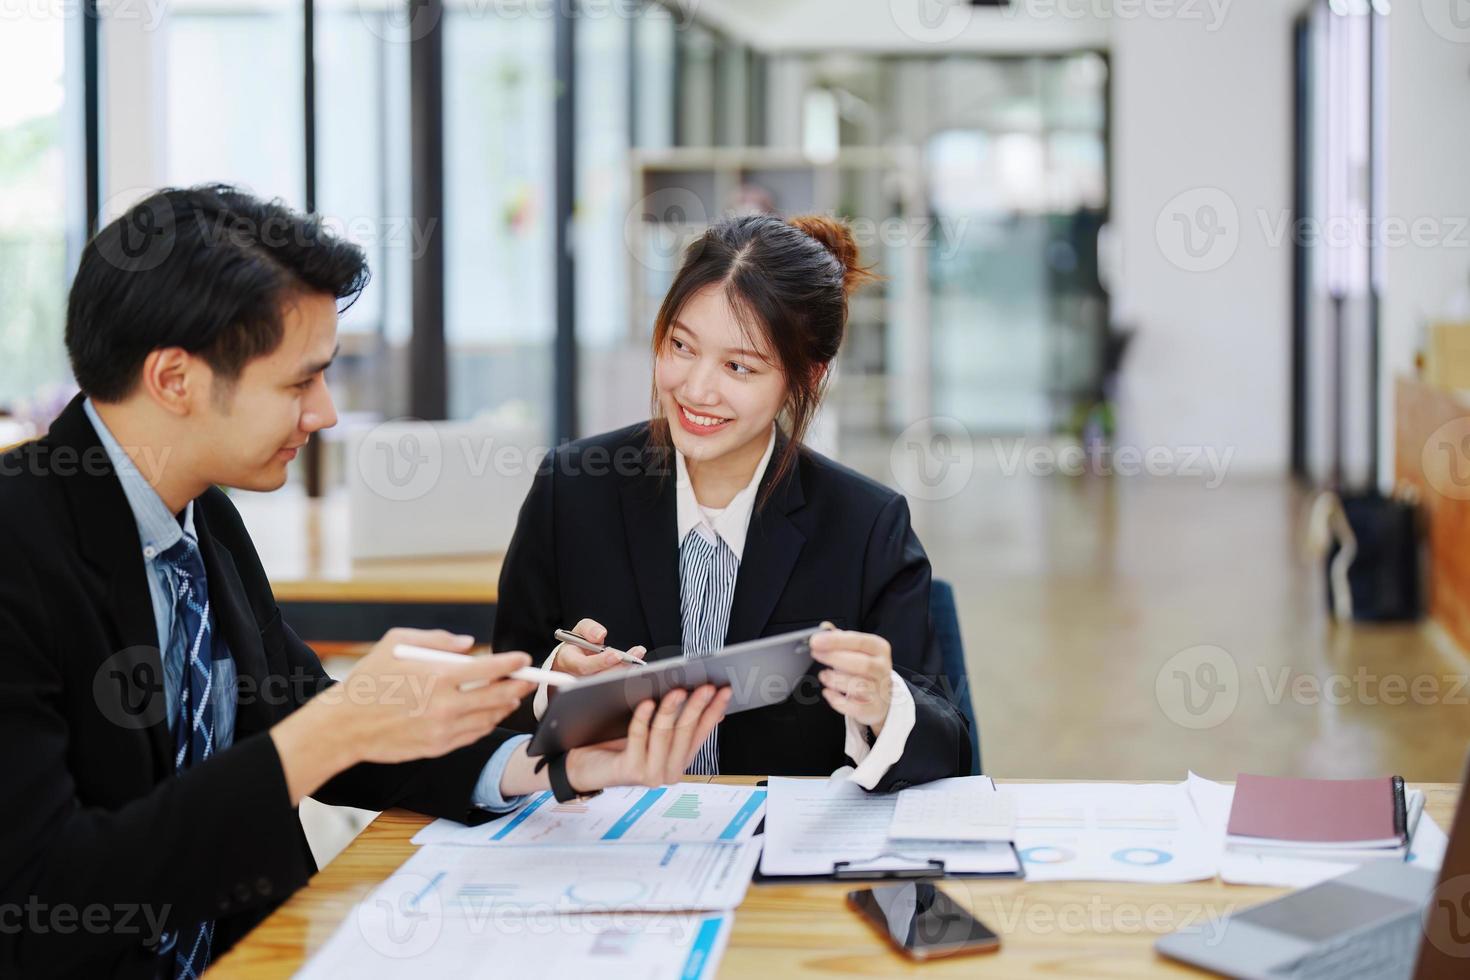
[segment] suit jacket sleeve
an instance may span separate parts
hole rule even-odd
[[[553,472],[555,468],[555,452],[546,457],[523,504],[500,574],[493,641],[495,651],[527,651],[537,663],[552,649],[552,632],[563,626],[556,558]],[[504,723],[506,727],[525,732],[534,731],[536,724],[529,697]]]
[[[967,722],[946,693],[948,688],[938,648],[932,643],[929,604],[931,566],[911,526],[907,501],[897,494],[881,511],[870,535],[865,560],[863,584],[864,631],[881,635],[891,643],[894,670],[905,680],[914,697],[916,718],[902,755],[875,786],[875,791],[889,791],[946,777],[967,775],[971,764]]]
[[[319,802],[377,810],[399,807],[438,817],[447,817],[464,822],[486,817],[469,803],[478,777],[494,751],[515,732],[501,728],[475,743],[438,758],[391,764],[362,763],[338,774],[310,795]],[[261,634],[271,642],[277,640],[273,626],[278,627],[280,647],[286,662],[285,677],[310,679],[305,685],[291,684],[293,707],[299,707],[316,692],[335,683],[326,673],[315,653],[279,616],[264,569],[234,506],[223,493],[211,497],[222,506],[210,514],[210,528],[224,534],[243,582],[260,619],[264,614],[269,625]]]

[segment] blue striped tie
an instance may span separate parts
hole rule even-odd
[[[212,756],[214,749],[214,712],[212,628],[205,570],[198,547],[188,537],[183,537],[159,556],[174,570],[176,581],[174,620],[170,649],[181,647],[186,657],[174,726],[175,744],[174,768],[177,774]],[[214,926],[211,920],[184,928],[161,948],[173,945],[175,956],[174,980],[194,980],[202,973],[209,962]]]
[[[705,656],[717,651],[724,645],[739,566],[739,560],[725,542],[717,536],[713,544],[696,527],[688,533],[681,546],[680,567],[682,639],[684,658]],[[718,726],[698,751],[687,772],[692,775],[717,775],[719,771]]]

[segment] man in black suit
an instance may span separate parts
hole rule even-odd
[[[270,491],[285,482],[287,465],[311,434],[336,422],[324,372],[335,355],[338,302],[357,296],[368,276],[362,252],[305,216],[216,185],[151,195],[97,235],[83,252],[69,301],[66,340],[80,394],[41,439],[0,456],[0,861],[0,976],[195,976],[315,872],[296,810],[303,797],[376,809],[398,806],[462,820],[513,807],[519,796],[559,782],[561,788],[672,782],[721,714],[726,696],[706,689],[682,700],[639,706],[625,743],[575,750],[542,773],[525,754],[525,738],[495,728],[531,688],[507,675],[530,661],[521,652],[479,657],[451,666],[395,659],[399,642],[467,653],[474,640],[440,631],[392,630],[335,686],[313,653],[283,621],[250,538],[221,486]]]

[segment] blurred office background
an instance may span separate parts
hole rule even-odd
[[[157,186],[222,180],[320,212],[369,251],[375,279],[341,323],[342,354],[329,375],[343,417],[275,502],[241,502],[284,579],[328,563],[342,580],[372,575],[371,545],[428,530],[433,512],[336,506],[363,480],[354,455],[385,421],[409,417],[510,434],[523,449],[602,431],[647,417],[651,321],[685,242],[718,215],[741,209],[832,212],[850,219],[884,281],[856,299],[835,386],[815,438],[821,449],[907,493],[938,575],[954,582],[988,771],[1013,776],[1136,778],[1264,772],[1454,779],[1470,733],[1463,691],[1464,569],[1434,575],[1435,616],[1402,624],[1334,624],[1327,614],[1319,559],[1304,554],[1305,512],[1319,488],[1392,490],[1413,483],[1421,455],[1400,400],[1428,397],[1422,421],[1458,418],[1456,383],[1428,377],[1436,326],[1469,320],[1470,27],[1450,0],[1028,0],[972,4],[957,0],[191,0],[88,3],[34,8],[0,22],[0,392],[11,442],[41,430],[70,390],[61,332],[69,276],[88,231]],[[1230,708],[1203,718],[1173,690],[1176,676],[1217,680]],[[508,530],[520,484],[444,505],[494,510]],[[1438,694],[1393,703],[1372,694],[1389,678],[1436,680]],[[1325,689],[1365,672],[1371,691],[1334,699]],[[433,574],[476,574],[475,557],[447,555]]]

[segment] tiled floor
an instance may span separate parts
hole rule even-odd
[[[955,584],[987,771],[1001,777],[1181,779],[1188,768],[1218,779],[1244,772],[1325,777],[1397,773],[1411,780],[1458,781],[1470,736],[1470,662],[1432,625],[1335,627],[1326,617],[1320,575],[1303,553],[1303,524],[1309,498],[1284,479],[1227,479],[1215,489],[1185,477],[1034,477],[977,470],[966,487],[947,501],[914,504],[916,525],[939,575]]]

